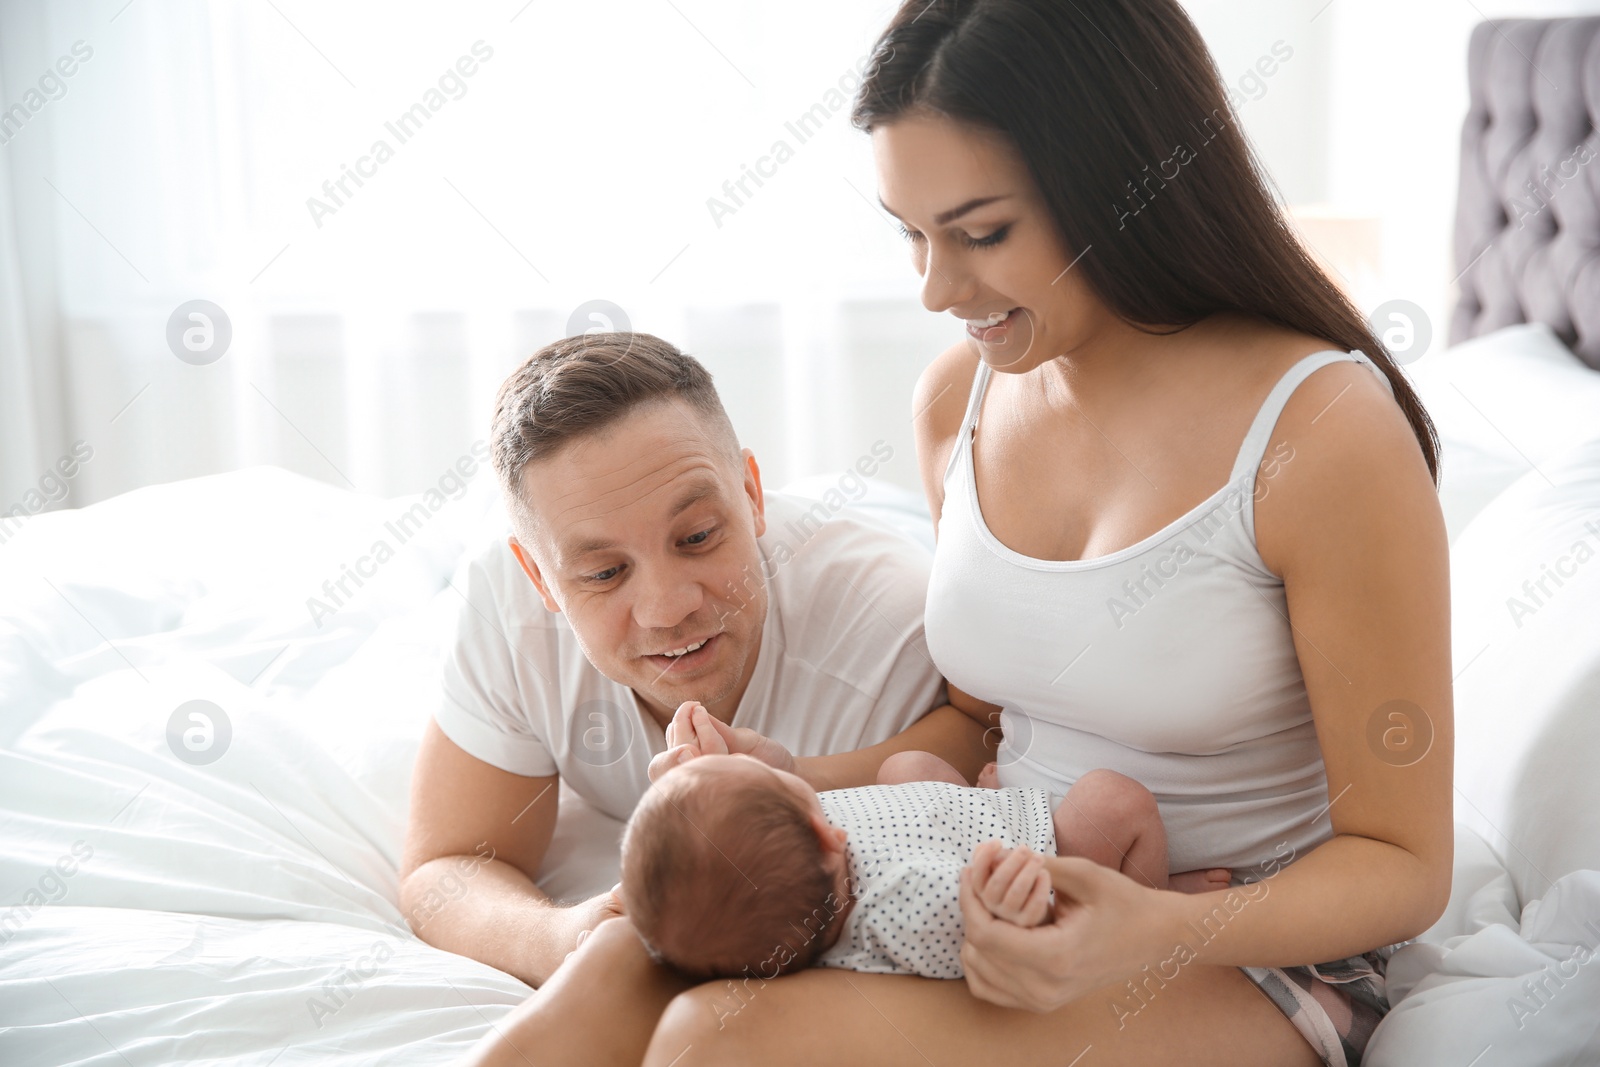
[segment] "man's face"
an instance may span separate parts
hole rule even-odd
[[[589,661],[606,676],[635,690],[662,719],[685,700],[697,700],[729,718],[755,666],[768,601],[757,538],[766,530],[758,466],[747,449],[741,465],[689,405],[674,399],[641,406],[605,429],[568,444],[552,457],[528,464],[522,475],[523,498],[533,517],[528,542],[511,542],[550,611],[563,611]]]

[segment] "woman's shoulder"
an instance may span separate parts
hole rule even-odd
[[[962,339],[939,353],[920,375],[913,393],[913,422],[921,433],[924,429],[935,434],[954,435],[959,427],[979,364],[971,343]]]
[[[1438,505],[1424,457],[1405,414],[1380,375],[1364,361],[1352,359],[1332,361],[1304,376],[1285,399],[1263,453],[1289,459],[1273,477],[1271,494],[1257,494],[1256,537],[1262,559],[1275,574],[1285,574],[1300,555],[1328,550],[1321,534],[1358,516],[1372,520],[1364,525],[1376,529],[1380,512],[1407,516],[1409,525],[1421,528]],[[1309,356],[1328,351],[1345,352],[1346,348],[1304,335],[1277,337],[1259,358],[1264,379],[1255,392],[1263,395],[1291,368]],[[1354,540],[1345,543],[1354,552]]]
[[[912,422],[923,485],[936,523],[942,498],[943,473],[946,468],[960,428],[979,363],[971,344],[962,339],[944,350],[923,370],[913,391]]]
[[[1224,379],[1221,393],[1234,398],[1241,418],[1253,413],[1284,377],[1307,358],[1325,353],[1347,354],[1346,347],[1302,331],[1256,321],[1213,339],[1208,348],[1210,360],[1197,361],[1194,370],[1203,376]],[[1337,359],[1315,368],[1294,386],[1279,415],[1272,440],[1307,433],[1332,401],[1360,408],[1365,418],[1387,419],[1399,427],[1408,424],[1372,366],[1358,359]],[[1180,393],[1202,394],[1199,382],[1190,382]]]
[[[1195,354],[1206,354],[1212,365],[1201,372],[1212,374],[1231,372],[1247,392],[1256,392],[1263,381],[1269,388],[1290,369],[1306,357],[1323,352],[1345,352],[1344,347],[1309,333],[1250,317],[1220,315],[1215,318],[1219,325],[1199,344],[1195,345]]]
[[[1281,413],[1275,436],[1308,430],[1313,421],[1319,421],[1328,403],[1349,401],[1352,408],[1360,408],[1365,419],[1386,419],[1397,427],[1409,424],[1372,367],[1359,359],[1341,359],[1316,368],[1295,386]],[[1313,355],[1349,352],[1344,347],[1314,335],[1290,329],[1263,325],[1236,355],[1251,382],[1246,392],[1260,396],[1274,387],[1291,369]]]

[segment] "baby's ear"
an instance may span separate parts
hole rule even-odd
[[[820,815],[813,812],[810,816],[811,824],[817,835],[825,853],[836,852],[840,853],[844,852],[848,834],[844,829],[833,825]]]

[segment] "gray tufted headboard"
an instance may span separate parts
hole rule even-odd
[[[1468,65],[1471,101],[1462,136],[1461,173],[1455,234],[1455,269],[1462,272],[1450,333],[1451,343],[1520,322],[1544,321],[1588,364],[1600,370],[1600,132],[1600,17],[1496,20],[1478,25],[1471,36]]]

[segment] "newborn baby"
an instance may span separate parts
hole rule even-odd
[[[1050,917],[1051,885],[1041,855],[1079,855],[1112,867],[1153,888],[1199,892],[1228,887],[1231,872],[1220,868],[1168,877],[1165,836],[1153,796],[1131,778],[1106,770],[1091,771],[1073,785],[1053,815],[1044,789],[995,787],[992,763],[972,788],[953,766],[927,752],[900,752],[883,763],[878,785],[818,793],[801,778],[744,755],[700,755],[671,767],[644,796],[623,832],[621,885],[624,908],[652,956],[696,980],[747,975],[768,979],[812,965],[950,979],[964,977],[959,953],[963,938],[958,879],[980,841],[998,838],[1010,851],[997,861],[985,895],[992,913],[1021,926],[1041,925]]]

